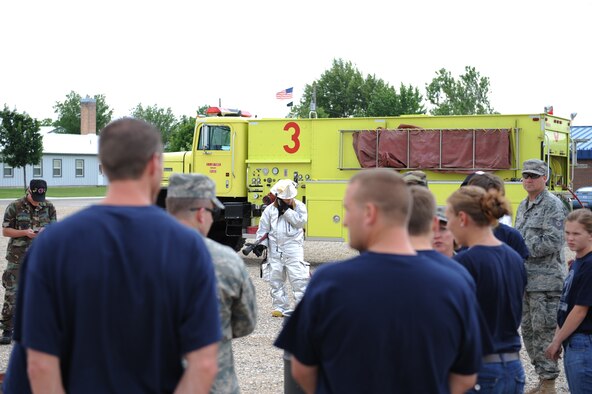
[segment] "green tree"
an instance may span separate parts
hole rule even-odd
[[[192,146],[196,119],[193,117],[188,117],[183,115],[180,120],[175,126],[173,130],[167,147],[167,151],[175,152],[182,151],[188,151],[192,149]]]
[[[141,103],[131,110],[131,116],[135,118],[144,120],[156,126],[161,132],[164,146],[165,146],[165,150],[168,150],[169,141],[174,129],[178,122],[176,117],[173,113],[171,108],[161,108],[156,105],[148,106],[144,107]]]
[[[373,75],[368,75],[364,78],[361,72],[355,68],[351,62],[346,62],[341,59],[334,59],[331,68],[323,73],[319,80],[305,86],[303,96],[299,104],[293,108],[292,114],[301,117],[308,117],[313,95],[316,91],[316,110],[319,117],[330,117],[391,116],[405,114],[425,113],[422,103],[423,98],[418,89],[411,86],[406,87],[402,83],[400,92],[384,81]]]
[[[397,105],[397,112],[392,115],[417,114],[425,114],[426,110],[423,104],[423,97],[420,92],[418,88],[411,85],[406,86],[401,83],[397,98],[398,98]]]
[[[311,85],[305,85],[304,94],[299,105],[295,106],[293,111],[302,117],[307,117],[310,109],[310,104],[313,92],[313,86],[316,86],[316,96],[317,112],[320,117],[345,117],[354,116],[363,112],[364,104],[362,88],[364,83],[364,79],[360,71],[356,69],[350,61],[346,62],[341,59],[334,59],[331,69],[326,71],[321,75],[320,79]]]
[[[57,128],[57,132],[69,134],[80,134],[81,126],[81,102],[82,97],[78,93],[71,91],[63,102],[57,102],[54,106],[54,111],[57,115],[57,119],[52,125]],[[99,94],[92,97],[96,100],[96,128],[98,132],[108,124],[111,120],[113,112],[106,103],[105,95]]]
[[[25,166],[38,164],[41,160],[43,151],[42,137],[40,133],[40,122],[25,113],[20,113],[15,110],[11,112],[6,105],[0,113],[0,137],[1,157],[2,161],[14,168],[23,168],[24,189],[26,190],[27,186],[27,182]]]
[[[493,113],[494,111],[489,102],[490,86],[489,78],[482,76],[474,67],[466,66],[464,74],[460,75],[458,80],[454,78],[450,72],[443,68],[436,72],[436,76],[430,83],[426,85],[427,98],[433,107],[430,112],[432,115],[460,115],[483,114]]]
[[[168,151],[176,152],[177,151],[187,151],[191,150],[194,136],[195,124],[196,118],[183,115],[173,130],[169,140]],[[209,107],[207,104],[198,108],[197,112],[197,116],[205,116],[206,111]]]

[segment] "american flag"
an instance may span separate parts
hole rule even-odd
[[[276,99],[281,99],[279,100],[288,99],[292,99],[293,97],[293,87],[289,87],[291,88],[285,89],[277,93],[276,94]]]

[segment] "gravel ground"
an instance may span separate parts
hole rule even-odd
[[[272,343],[281,329],[283,319],[271,317],[271,302],[268,283],[259,278],[259,268],[260,260],[256,258],[246,258],[245,262],[256,288],[259,314],[256,330],[249,336],[234,340],[235,362],[241,388],[243,393],[282,393],[284,371],[283,352],[273,347]],[[316,242],[306,241],[305,246],[305,259],[311,263],[313,271],[320,264],[324,262],[339,260],[354,256],[358,254],[345,244],[334,242]],[[67,200],[53,200],[56,206],[59,220],[93,201]],[[521,354],[527,377],[527,390],[537,383],[537,377],[523,348]],[[0,371],[6,370],[12,345],[0,346]],[[565,376],[562,369],[556,385],[558,392],[568,392]],[[3,256],[7,243],[7,238],[0,237],[0,252]],[[0,201],[0,212],[4,212],[8,201]],[[0,287],[0,300],[3,300],[3,288]],[[5,261],[2,257],[2,268],[5,268]]]

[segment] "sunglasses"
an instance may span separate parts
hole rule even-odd
[[[220,209],[217,207],[213,208],[201,207],[193,207],[188,209],[191,211],[197,211],[201,209],[203,209],[211,213],[212,216],[214,220],[217,220],[221,215],[221,209]]]
[[[528,173],[523,173],[522,175],[523,179],[537,179],[541,177],[541,175]]]

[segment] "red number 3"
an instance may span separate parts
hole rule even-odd
[[[294,131],[291,137],[291,139],[294,143],[294,147],[289,147],[288,145],[284,145],[283,147],[286,152],[290,154],[294,154],[295,153],[299,150],[300,146],[300,142],[298,138],[300,133],[300,129],[298,124],[295,122],[289,122],[284,126],[283,130],[285,131],[289,131],[290,129],[294,129]]]

